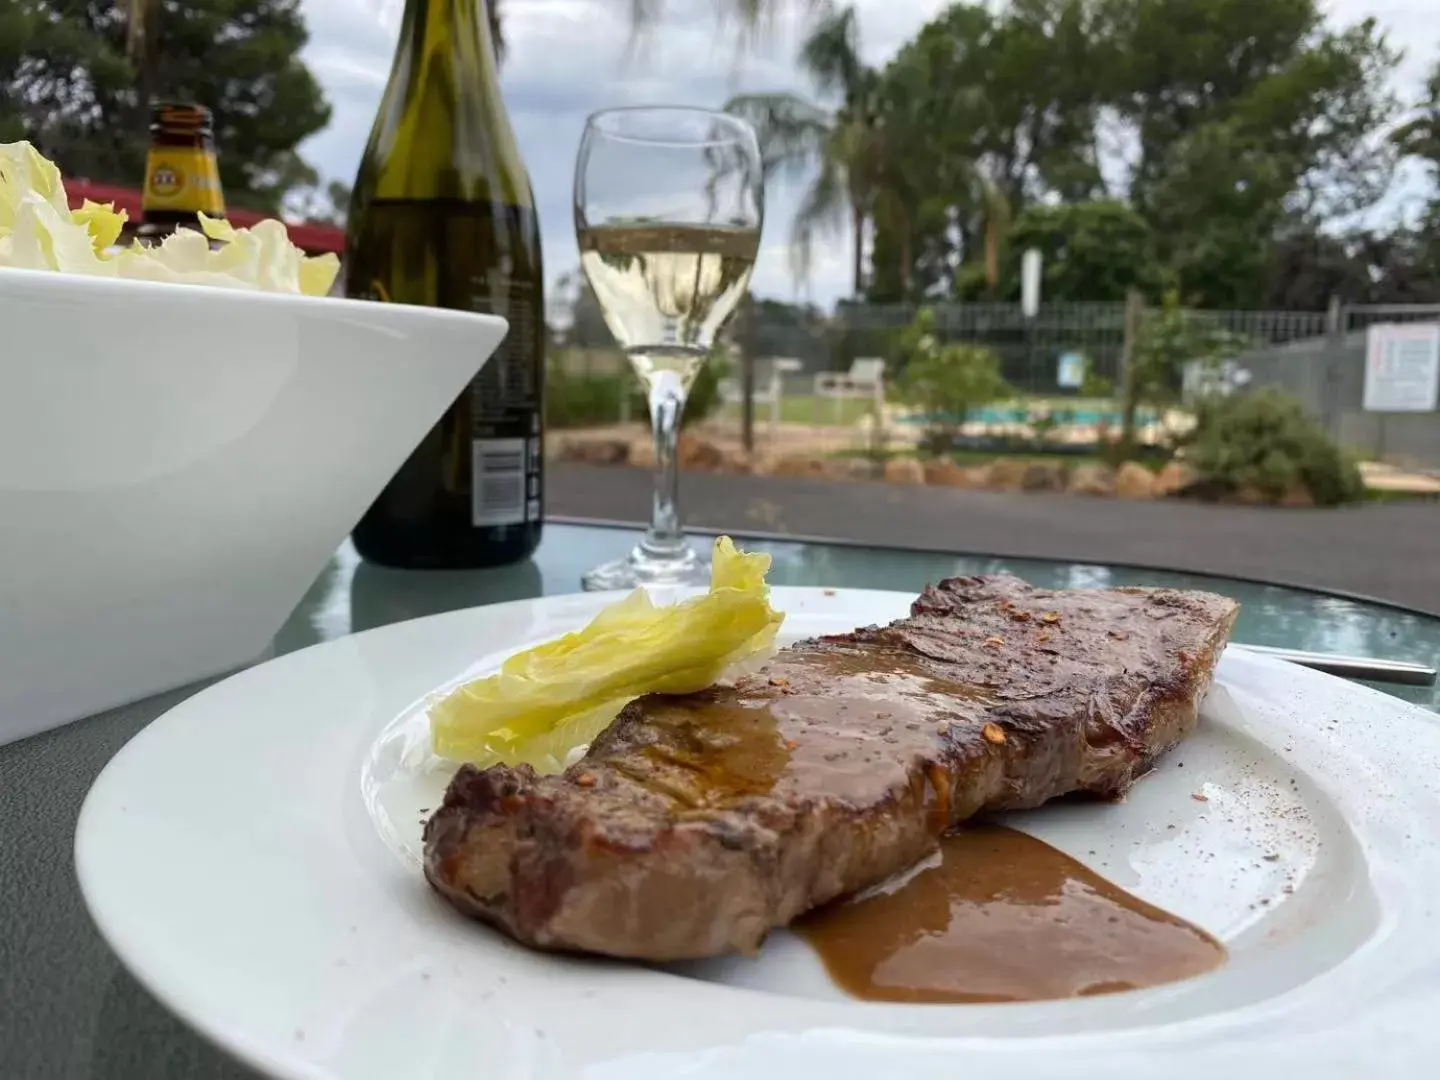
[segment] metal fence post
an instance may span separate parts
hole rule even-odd
[[[1323,425],[1332,439],[1338,442],[1341,434],[1338,404],[1336,400],[1339,377],[1336,367],[1344,354],[1344,342],[1348,311],[1337,293],[1330,298],[1326,316],[1326,347],[1320,373],[1321,383],[1318,403]]]
[[[1131,289],[1127,292],[1124,314],[1119,386],[1121,393],[1122,423],[1122,442],[1134,443],[1135,435],[1135,416],[1136,406],[1134,380],[1134,357],[1142,326],[1144,303],[1142,294],[1136,289]],[[1125,445],[1124,452],[1128,454],[1133,450],[1133,445]]]
[[[739,346],[741,373],[741,425],[742,447],[747,457],[754,452],[754,414],[755,358],[758,324],[758,309],[752,294],[747,293],[743,312]]]

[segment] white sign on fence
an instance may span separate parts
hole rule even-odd
[[[1058,360],[1057,383],[1061,388],[1078,389],[1083,388],[1085,373],[1085,359],[1082,355],[1072,352],[1068,352],[1061,355]]]
[[[1391,324],[1372,324],[1367,330],[1367,340],[1363,406],[1366,411],[1387,412],[1420,412],[1436,410],[1440,387],[1440,323]]]

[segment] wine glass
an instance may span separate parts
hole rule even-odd
[[[579,151],[574,186],[575,219],[582,266],[607,324],[646,390],[655,443],[656,475],[650,528],[628,557],[590,569],[581,580],[588,590],[699,584],[708,581],[708,560],[687,544],[677,508],[677,452],[681,418],[689,389],[715,346],[716,338],[746,292],[758,249],[763,216],[762,166],[755,132],[746,122],[724,113],[688,107],[638,107],[603,110],[588,118]]]

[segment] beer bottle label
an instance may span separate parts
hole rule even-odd
[[[203,212],[211,216],[222,216],[225,209],[215,153],[200,148],[159,146],[151,148],[148,155],[142,207],[147,211]]]

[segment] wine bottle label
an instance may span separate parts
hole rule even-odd
[[[510,327],[504,340],[470,386],[473,444],[472,521],[477,527],[538,522],[542,516],[541,390],[535,357],[543,354],[541,295],[532,284],[509,277],[502,266],[487,276],[484,298],[474,306],[506,318]]]
[[[538,232],[532,209],[443,199],[372,199],[353,222],[346,260],[346,295],[355,298],[432,306],[497,315],[507,319],[509,329],[501,344],[439,423],[441,438],[429,442],[444,458],[418,467],[388,487],[390,504],[399,504],[401,487],[411,484],[413,500],[444,506],[447,524],[486,530],[487,538],[502,544],[542,520],[542,446],[544,351],[543,285]]]
[[[501,525],[522,523],[527,520],[527,440],[523,438],[476,440],[472,443],[473,497],[472,520],[475,525]]]
[[[153,147],[148,154],[142,204],[144,210],[203,212],[212,216],[223,216],[225,209],[217,162],[214,154],[198,148],[178,147]]]

